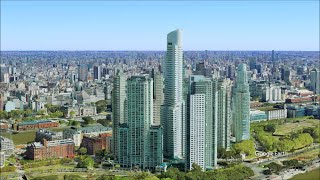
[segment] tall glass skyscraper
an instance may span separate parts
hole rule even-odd
[[[127,120],[127,124],[121,124],[119,128],[118,141],[118,161],[122,167],[129,167],[138,166],[143,169],[154,169],[157,165],[161,164],[163,159],[162,146],[162,128],[159,126],[152,126],[153,116],[153,80],[146,75],[142,75],[140,76],[133,76],[127,80],[127,93],[126,110],[125,115]]]
[[[217,99],[217,90],[215,92],[216,82],[209,78],[205,78],[204,76],[200,75],[194,75],[190,77],[189,86],[189,91],[187,100],[187,104],[186,133],[186,145],[185,149],[186,165],[186,169],[190,170],[192,168],[192,164],[195,163],[202,167],[203,170],[210,169],[217,165],[217,108],[216,108],[218,104]]]
[[[113,81],[112,100],[112,117],[113,141],[112,146],[113,144],[112,152],[113,150],[114,157],[116,157],[117,159],[118,147],[118,131],[120,123],[125,123],[124,109],[126,96],[126,77],[124,73],[120,69],[116,69],[115,76]]]
[[[184,152],[185,136],[184,138],[185,122],[184,104],[183,95],[183,74],[184,66],[182,46],[182,34],[180,30],[176,30],[171,32],[167,36],[167,49],[166,58],[163,65],[164,75],[164,104],[161,109],[161,124],[164,130],[164,153],[166,157],[171,158],[183,158]]]
[[[235,83],[233,89],[232,102],[233,108],[232,112],[234,113],[232,115],[233,119],[233,134],[235,137],[237,142],[244,140],[250,139],[250,98],[249,85],[247,75],[247,69],[246,64],[240,64],[237,69],[237,74]]]

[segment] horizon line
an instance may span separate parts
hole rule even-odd
[[[46,51],[56,52],[69,51],[76,51],[83,52],[87,51],[96,52],[103,52],[120,51],[152,51],[165,52],[168,50],[0,50],[0,52],[15,52],[13,51],[20,52],[25,52]],[[204,49],[202,50],[182,50],[185,51],[264,51],[266,52],[271,51],[286,52],[284,51],[299,52],[320,52],[320,48],[319,50],[278,50],[274,49],[266,50],[258,50],[260,49],[252,50],[216,50]]]

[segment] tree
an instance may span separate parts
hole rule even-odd
[[[265,166],[268,167],[270,171],[274,173],[278,173],[282,170],[282,166],[274,162],[272,162],[269,164]]]
[[[98,101],[95,103],[97,111],[97,113],[100,113],[105,111],[107,106],[107,104],[106,100],[102,100]]]
[[[225,158],[226,156],[226,152],[227,152],[225,148],[219,147],[217,149],[217,157],[220,158]]]
[[[264,130],[268,132],[273,133],[276,131],[276,125],[274,124],[268,124],[264,126]]]
[[[74,118],[76,114],[74,111],[71,111],[70,114],[71,118]]]
[[[81,158],[80,159],[80,160],[77,165],[77,167],[82,168],[88,168],[86,169],[92,168],[94,164],[94,160],[89,156],[85,156]]]
[[[298,160],[294,159],[292,160],[286,160],[282,162],[284,166],[288,167],[289,168],[295,167],[299,165],[299,164]]]
[[[79,147],[79,152],[82,156],[83,155],[87,153],[87,149],[85,147],[81,147],[80,149]]]
[[[71,174],[69,175],[65,174],[64,176],[64,180],[84,180],[86,179],[78,175]]]
[[[244,140],[244,141],[237,143],[234,145],[234,150],[235,148],[236,153],[240,154],[243,153],[247,155],[247,156],[251,156],[255,154],[255,150],[254,143],[252,140]]]
[[[8,119],[8,113],[5,111],[0,111],[0,119]]]
[[[294,148],[294,144],[292,140],[288,139],[282,139],[284,140],[277,141],[275,145],[275,147],[278,151],[279,152],[289,152],[293,150]]]
[[[111,122],[106,120],[107,119],[100,119],[98,120],[97,121],[97,122],[106,127],[110,126],[111,124]]]
[[[84,120],[84,124],[93,124],[95,122],[93,118],[88,116],[86,117],[81,118]]]

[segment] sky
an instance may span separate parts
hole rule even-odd
[[[172,2],[166,1],[84,1],[1,1],[1,50],[126,50],[166,50],[166,34],[178,28],[183,31],[183,50],[274,50],[319,51],[319,1],[277,1],[273,0],[265,1],[176,1]]]

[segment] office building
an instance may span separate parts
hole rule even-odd
[[[236,80],[233,87],[232,98],[232,103],[233,109],[232,107],[233,129],[233,134],[235,137],[237,142],[244,140],[250,139],[250,97],[249,86],[247,76],[247,68],[245,64],[241,64],[238,66]]]
[[[164,73],[164,104],[161,109],[161,125],[163,126],[164,142],[164,151],[165,157],[178,159],[183,158],[184,154],[185,134],[185,115],[184,108],[183,89],[184,65],[182,45],[182,35],[181,30],[177,30],[170,32],[167,36],[167,51],[166,56],[163,67]]]

